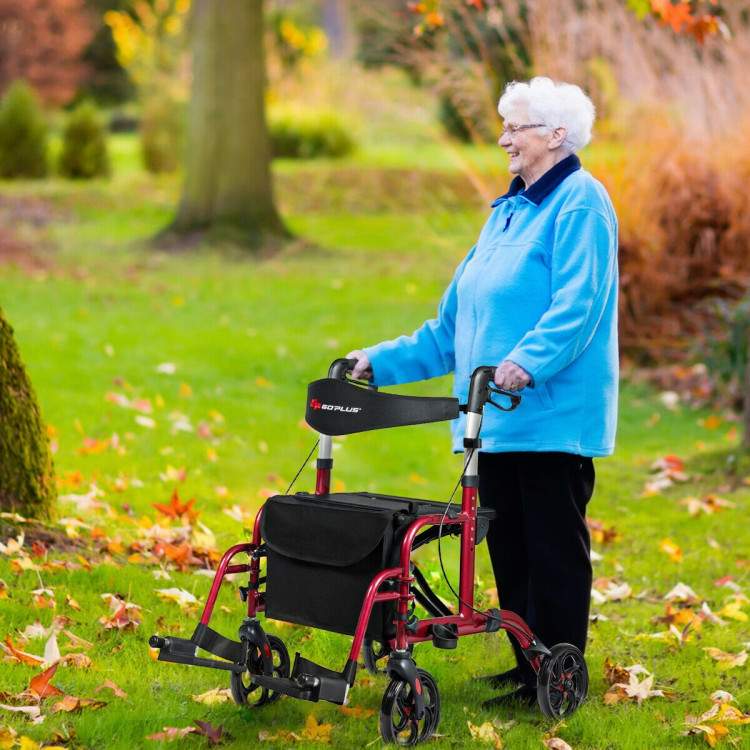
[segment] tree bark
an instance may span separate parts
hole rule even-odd
[[[8,324],[0,307],[0,510],[17,513],[27,518],[52,521],[56,513],[56,487],[54,470],[44,423],[34,390],[28,377],[14,338],[12,329]]]
[[[747,360],[745,374],[745,378],[743,398],[743,433],[742,444],[746,449],[750,449],[750,329],[747,333]]]
[[[179,233],[207,230],[227,231],[232,235],[239,235],[255,247],[264,245],[270,236],[290,236],[276,209],[273,194],[271,171],[271,149],[265,118],[264,94],[265,82],[265,62],[263,46],[263,0],[195,0],[192,7],[193,78],[188,120],[184,186],[178,212],[172,228]]]

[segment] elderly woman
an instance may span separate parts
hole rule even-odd
[[[586,508],[594,489],[593,459],[613,452],[617,413],[618,367],[617,320],[617,219],[604,187],[584,169],[575,153],[589,142],[595,115],[593,103],[578,86],[540,78],[508,84],[497,106],[504,123],[499,141],[510,159],[509,169],[515,176],[508,191],[492,204],[493,209],[474,246],[457,269],[440,302],[436,315],[412,334],[349,354],[358,361],[352,377],[371,376],[377,385],[404,383],[454,372],[454,396],[466,402],[470,373],[479,365],[496,364],[495,385],[523,393],[522,407],[508,416],[491,409],[485,412],[479,461],[479,502],[498,511],[487,540],[501,607],[518,613],[547,648],[564,641],[585,650],[592,578]],[[510,686],[516,689],[485,702],[486,707],[510,701],[534,702],[537,678],[512,636],[517,665],[508,671],[484,679],[495,687]],[[454,424],[454,451],[462,451],[463,424]]]

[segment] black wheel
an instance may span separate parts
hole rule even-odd
[[[380,732],[384,742],[405,746],[410,746],[428,740],[437,728],[440,716],[440,698],[435,679],[427,672],[419,668],[417,672],[425,700],[425,713],[421,721],[415,718],[415,701],[411,686],[404,680],[392,679],[385,692],[381,706],[379,721]]]
[[[231,672],[230,680],[231,694],[236,704],[253,708],[258,707],[274,702],[280,698],[281,694],[267,688],[254,685],[249,678],[250,674],[263,674],[263,660],[260,650],[256,647],[250,650],[246,671],[242,673]],[[267,637],[273,660],[273,673],[275,677],[288,677],[290,673],[290,660],[288,651],[282,640],[272,635]]]
[[[364,664],[368,672],[373,675],[386,674],[386,668],[387,660],[392,650],[389,644],[376,641],[369,637],[364,637],[362,647],[362,655]],[[414,644],[408,644],[407,648],[410,654],[414,652]]]
[[[558,719],[574,712],[587,699],[589,683],[588,669],[583,655],[578,648],[570,644],[557,644],[551,650],[551,654],[543,659],[538,675],[537,699],[541,710],[546,717]]]

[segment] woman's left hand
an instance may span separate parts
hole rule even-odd
[[[498,366],[495,373],[494,382],[497,387],[504,390],[513,391],[519,391],[526,387],[531,381],[531,376],[522,367],[507,359]]]

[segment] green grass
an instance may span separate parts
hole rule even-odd
[[[100,543],[83,533],[84,545],[75,552],[51,549],[47,559],[68,562],[65,567],[15,573],[11,557],[0,555],[0,577],[8,586],[0,611],[0,638],[13,637],[37,619],[47,627],[56,613],[72,618],[65,628],[92,643],[93,669],[60,668],[52,682],[70,695],[109,701],[101,710],[49,715],[38,726],[3,711],[0,722],[41,743],[52,741],[53,730],[75,734],[74,747],[114,750],[162,746],[145,736],[200,720],[225,727],[227,749],[260,744],[259,732],[284,747],[283,731],[301,734],[308,714],[331,725],[335,747],[378,746],[377,713],[387,682],[360,672],[349,703],[377,712],[369,719],[346,716],[335,706],[286,700],[251,713],[226,702],[206,707],[189,697],[229,683],[226,674],[154,662],[145,647],[150,634],[165,631],[188,638],[198,617],[156,597],[153,590],[176,585],[204,600],[211,581],[192,572],[170,571],[171,581],[155,580],[152,568],[102,550],[110,538],[126,548],[139,537],[134,520],[158,515],[151,503],[167,503],[176,487],[183,502],[193,498],[220,551],[246,536],[241,525],[222,511],[235,503],[254,512],[268,489],[283,492],[314,443],[314,435],[301,425],[306,383],[324,375],[331,360],[358,346],[410,331],[434,311],[439,295],[481,225],[484,210],[454,193],[438,197],[423,184],[416,203],[407,182],[396,195],[350,196],[322,189],[316,204],[295,211],[295,194],[279,193],[290,228],[318,245],[295,244],[274,259],[254,260],[233,247],[167,254],[145,244],[169,220],[178,189],[178,179],[151,180],[137,170],[132,139],[119,139],[117,160],[124,168],[111,182],[0,186],[9,198],[42,196],[53,220],[44,226],[17,225],[45,265],[30,272],[8,266],[0,267],[0,302],[13,327],[48,422],[55,430],[57,474],[80,471],[86,481],[81,488],[62,487],[61,495],[82,494],[93,481],[115,515],[78,509],[72,501],[61,502],[61,516],[102,528]],[[750,640],[747,622],[726,618],[724,626],[709,623],[684,643],[651,637],[667,629],[651,619],[666,614],[665,596],[679,581],[688,585],[717,613],[733,591],[713,583],[725,575],[746,592],[750,565],[744,531],[750,507],[750,487],[741,482],[750,472],[725,423],[711,431],[699,423],[705,412],[666,409],[656,393],[624,381],[616,456],[597,462],[598,486],[589,514],[618,530],[619,542],[594,545],[601,557],[594,574],[631,585],[633,598],[596,605],[587,658],[591,674],[591,699],[559,728],[535,711],[481,711],[479,704],[492,693],[470,681],[472,676],[509,667],[512,656],[503,636],[463,638],[454,652],[418,646],[417,663],[435,675],[444,705],[437,743],[444,748],[471,744],[468,725],[496,720],[507,747],[535,747],[552,730],[576,749],[681,748],[703,743],[700,737],[683,737],[685,714],[703,714],[715,689],[729,690],[746,711],[750,703],[746,666],[724,671],[702,649],[706,646],[739,654]],[[337,443],[335,475],[343,487],[447,500],[460,472],[460,459],[450,455],[446,426],[433,425],[350,437]],[[604,659],[623,665],[643,664],[671,697],[605,706]],[[334,669],[342,668],[349,646],[348,638],[272,623],[289,648]],[[689,479],[657,495],[643,496],[652,462],[669,452],[684,458]],[[104,593],[118,593],[144,608],[136,631],[103,630]],[[450,170],[447,159],[423,153],[424,164],[383,145],[383,157],[368,161],[369,168]],[[279,184],[293,186],[301,173],[333,179],[353,164],[279,165]],[[211,626],[232,637],[242,618],[242,606],[226,586]],[[692,518],[680,500],[714,491],[736,505],[720,513]],[[3,693],[22,692],[38,669],[17,664],[3,665]],[[448,378],[400,390],[428,395],[449,393]],[[484,549],[478,554],[478,591],[490,589],[493,581]],[[53,588],[58,609],[35,608],[32,590]],[[116,397],[148,400],[153,411],[145,415],[113,402]],[[667,537],[683,549],[683,562],[674,564],[658,546]],[[125,700],[96,689],[108,678],[128,694]],[[80,453],[87,437],[108,446],[102,453]],[[419,553],[426,568],[438,571],[434,549]],[[314,473],[307,467],[296,488],[312,489]],[[207,741],[190,735],[176,746],[205,746]],[[39,639],[24,648],[39,655],[45,643]],[[731,737],[748,738],[746,727],[731,727]],[[169,478],[170,471],[185,468],[184,482]],[[80,612],[63,604],[68,594],[80,604]],[[90,571],[81,566],[80,556],[98,562]],[[175,366],[174,374],[157,371],[166,362]],[[136,421],[143,415],[155,420],[151,428]]]

